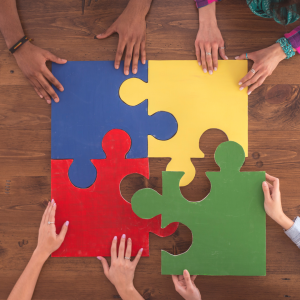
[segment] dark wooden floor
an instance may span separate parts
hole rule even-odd
[[[50,198],[50,128],[51,120],[50,107],[40,100],[21,73],[1,37],[0,42],[0,299],[6,299],[15,282],[21,273],[36,245],[38,228],[45,204]],[[282,200],[285,212],[292,218],[300,213],[300,55],[283,62],[261,88],[249,97],[249,155],[242,170],[264,170],[281,179]],[[23,25],[28,36],[35,38],[35,44],[69,60],[113,60],[118,40],[117,35],[102,41],[94,40],[92,36],[105,30],[117,17],[126,5],[127,0],[112,1],[106,0],[94,2],[81,15],[81,0],[43,0],[37,1],[19,0],[18,4]],[[300,299],[300,252],[284,234],[281,228],[267,217],[267,277],[217,277],[199,276],[196,281],[204,299],[252,300],[281,299]],[[194,59],[194,41],[197,31],[197,11],[192,0],[154,0],[147,21],[147,58],[167,60],[174,59]],[[103,274],[100,262],[95,258],[50,258],[44,266],[33,299],[59,299],[63,300],[92,299],[118,299],[116,291]],[[253,15],[242,0],[225,0],[217,4],[219,25],[227,45],[227,54],[231,59],[244,52],[250,52],[272,44],[293,26],[283,27],[270,20],[262,19]],[[166,239],[150,234],[150,258],[142,258],[136,272],[135,285],[146,299],[182,299],[175,291],[170,276],[160,276],[160,248],[165,249],[173,253],[183,253],[191,243],[191,231],[181,224],[176,233]],[[184,196],[193,201],[201,199],[210,191],[210,184],[204,172],[218,169],[213,160],[213,154],[217,145],[227,137],[219,130],[210,130],[200,139],[200,146],[207,156],[203,159],[193,159],[198,174],[192,184],[181,189]],[[148,186],[161,191],[161,174],[170,159],[150,159],[151,178],[148,182],[138,175],[130,175],[122,181],[121,192],[128,201],[137,189]]]

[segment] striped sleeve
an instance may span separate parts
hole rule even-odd
[[[200,8],[206,6],[211,3],[220,1],[222,0],[195,0],[195,1],[197,8]]]
[[[285,231],[286,235],[296,244],[299,249],[300,247],[300,219],[298,216],[294,221],[294,222],[293,226],[289,229]]]
[[[297,27],[289,33],[287,33],[284,35],[289,41],[293,48],[300,54],[300,26]]]

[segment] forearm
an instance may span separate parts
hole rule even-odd
[[[41,270],[47,258],[44,256],[35,251],[34,252],[24,271],[23,272],[15,285],[8,298],[8,300],[29,300],[31,299]]]
[[[127,9],[133,10],[137,16],[146,16],[150,8],[152,1],[153,0],[130,0],[126,8]]]
[[[5,40],[7,47],[10,48],[21,39],[24,35],[24,33],[19,17],[16,4],[16,0],[1,0],[0,3],[0,30]]]
[[[134,287],[129,287],[131,288],[121,289],[117,289],[120,296],[123,300],[142,300],[144,299],[138,292]]]
[[[199,24],[201,27],[201,24],[217,24],[216,15],[216,3],[214,2],[198,9],[199,13]]]
[[[293,226],[294,222],[288,217],[283,213],[280,215],[273,219],[282,227],[283,227],[283,229],[287,230],[291,228]]]

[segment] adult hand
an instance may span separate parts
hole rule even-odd
[[[48,104],[51,104],[51,97],[55,102],[59,102],[59,97],[51,86],[50,83],[57,87],[56,88],[62,92],[64,89],[60,82],[55,78],[46,65],[46,61],[51,61],[60,64],[65,64],[67,60],[59,58],[48,51],[35,46],[29,42],[27,42],[21,47],[13,54],[16,60],[19,67],[23,73],[27,78],[34,89],[38,95],[46,100]]]
[[[43,215],[39,230],[38,243],[37,247],[35,252],[39,254],[46,259],[50,256],[49,255],[60,247],[66,235],[68,228],[69,223],[70,222],[66,221],[58,235],[56,234],[55,217],[56,208],[56,204],[53,199],[48,205]],[[49,225],[48,222],[53,222]]]
[[[135,289],[133,284],[134,274],[137,265],[139,261],[142,254],[143,248],[140,249],[137,255],[133,261],[130,260],[132,247],[132,242],[130,238],[128,238],[126,252],[125,251],[125,243],[126,237],[124,233],[120,242],[119,249],[119,253],[117,256],[117,237],[115,236],[112,243],[111,250],[111,265],[110,268],[105,258],[100,256],[96,257],[101,261],[104,271],[104,273],[109,280],[116,288],[122,299],[143,299],[140,295]]]
[[[224,60],[227,60],[228,58],[225,53],[224,41],[222,37],[221,33],[218,27],[215,12],[215,2],[199,9],[199,28],[195,43],[195,47],[196,55],[198,63],[202,68],[205,73],[209,70],[209,74],[213,74],[213,70],[217,72],[218,64],[218,52]]]
[[[262,85],[262,84],[268,76],[270,76],[277,66],[282,60],[286,58],[286,56],[279,43],[276,44],[261,50],[247,54],[249,59],[253,60],[254,63],[251,70],[241,79],[239,83],[240,87],[240,91],[247,87],[251,86],[248,91],[248,96],[257,88]],[[245,53],[241,55],[234,58],[240,60],[246,59],[246,55]]]
[[[105,33],[99,34],[94,37],[100,39],[104,39],[116,32],[119,34],[119,40],[116,53],[115,60],[115,68],[119,69],[121,59],[126,47],[126,52],[124,66],[124,74],[129,76],[129,70],[131,61],[132,59],[132,73],[136,74],[138,70],[138,60],[141,53],[141,61],[144,65],[146,62],[146,51],[145,47],[146,39],[146,22],[145,18],[148,12],[152,0],[130,0],[127,6],[123,12],[113,24],[107,29]]]
[[[172,279],[175,287],[175,290],[186,300],[201,300],[201,295],[199,290],[196,286],[194,282],[197,276],[195,275],[190,276],[188,270],[184,270],[183,275],[172,275]]]
[[[282,209],[281,198],[281,196],[279,184],[279,179],[272,176],[268,174],[266,174],[266,179],[272,182],[272,184],[266,181],[263,182],[264,201],[264,207],[266,212],[271,218],[285,229],[287,230],[288,229],[293,225],[293,221],[287,217],[284,213]]]

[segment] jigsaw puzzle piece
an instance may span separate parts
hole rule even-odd
[[[124,199],[120,193],[120,184],[123,178],[128,175],[134,173],[138,173],[148,178],[149,176],[149,167],[148,158],[132,159],[126,159],[125,157],[130,148],[131,142],[129,135],[122,130],[115,129],[108,132],[104,137],[102,143],[102,147],[106,154],[106,159],[91,160],[97,171],[97,178],[93,185],[86,189],[81,189],[73,186],[68,177],[68,171],[72,164],[72,160],[51,160],[51,188],[52,198],[57,202],[56,221],[56,225],[59,231],[66,220],[70,221],[68,233],[61,247],[51,255],[57,257],[84,256],[110,256],[110,249],[112,241],[115,235],[120,239],[121,235],[124,234],[132,239],[133,246],[131,255],[135,256],[140,248],[144,248],[142,256],[149,256],[149,231],[163,237],[170,235],[177,229],[179,223],[173,223],[163,229],[161,227],[161,216],[156,216],[148,221],[140,218],[132,211],[131,204]]]
[[[204,154],[199,148],[199,139],[206,130],[213,128],[220,129],[227,135],[229,140],[237,142],[242,145],[247,157],[248,153],[248,100],[246,90],[239,91],[237,83],[247,72],[247,61],[219,61],[218,71],[212,76],[204,73],[195,61],[177,61],[148,61],[149,68],[148,83],[142,79],[134,78],[126,80],[120,87],[120,98],[129,105],[137,105],[148,98],[150,115],[161,110],[171,113],[178,122],[178,131],[174,137],[166,141],[159,141],[149,135],[148,140],[149,157],[172,157],[171,163],[166,170],[173,171],[187,171],[181,180],[180,186],[188,185],[194,177],[195,170],[190,161],[191,158],[203,158]]]
[[[124,81],[129,78],[138,77],[147,82],[148,77],[148,64],[139,64],[139,71],[137,75],[130,74],[129,76],[124,75],[122,70],[123,66],[123,61],[119,70],[115,70],[113,61],[81,61],[69,62],[65,66],[53,64],[52,70],[55,77],[61,82],[65,89],[63,93],[56,90],[60,98],[60,102],[52,104],[51,141],[51,159],[72,159],[74,164],[70,171],[70,178],[75,187],[86,188],[93,185],[95,174],[90,164],[90,159],[105,159],[105,154],[102,149],[102,139],[107,132],[113,129],[121,129],[127,132],[132,140],[132,146],[127,155],[128,158],[143,158],[148,157],[148,135],[153,135],[157,139],[169,139],[177,132],[177,123],[174,117],[169,113],[160,111],[152,116],[148,116],[148,105],[146,101],[135,107],[128,106],[119,98],[119,88]],[[87,173],[89,170],[92,174]]]
[[[265,172],[239,172],[246,156],[241,146],[234,142],[224,142],[218,147],[215,153],[215,159],[220,168],[220,172],[206,172],[211,182],[211,192],[206,198],[198,202],[190,202],[183,197],[180,191],[179,184],[184,172],[163,172],[163,194],[161,195],[150,189],[143,189],[135,193],[132,199],[132,209],[139,216],[147,219],[161,214],[162,226],[166,226],[172,222],[181,222],[191,229],[193,237],[193,243],[187,252],[175,256],[162,250],[162,274],[182,274],[184,269],[188,269],[191,274],[200,275],[223,275],[256,276],[266,274],[266,235],[265,214],[263,203],[262,183],[265,179]]]

